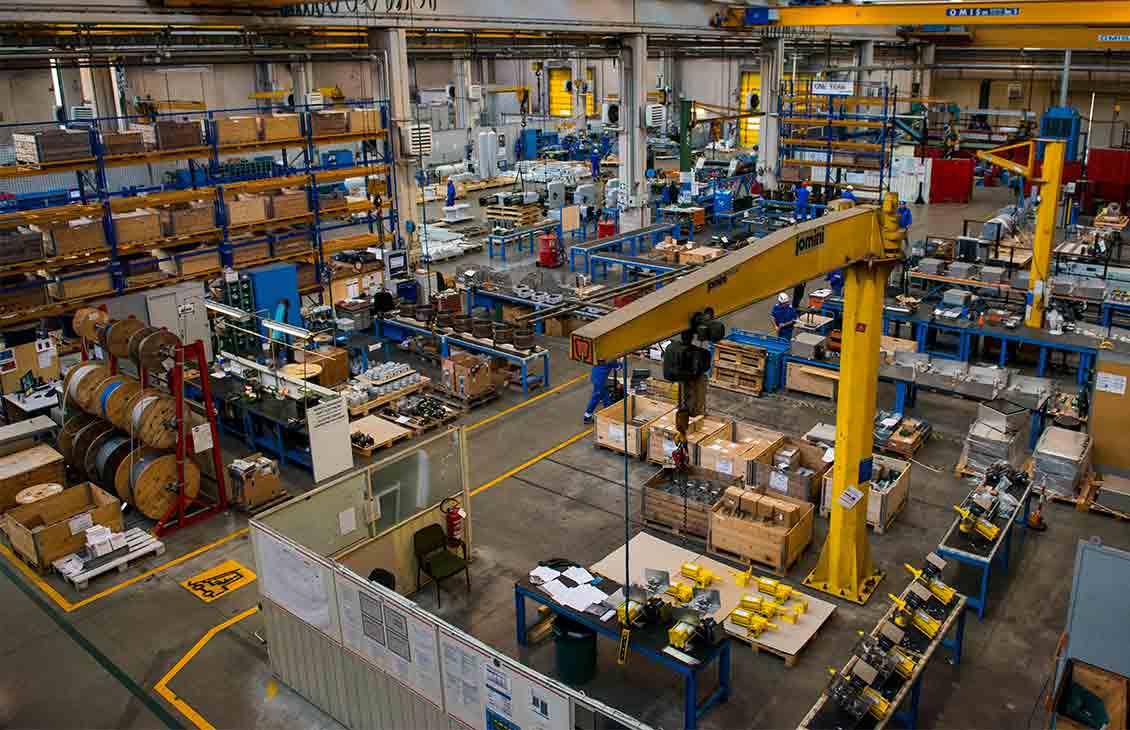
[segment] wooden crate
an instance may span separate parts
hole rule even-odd
[[[297,274],[297,282],[300,290],[305,288],[314,286],[318,284],[315,266],[311,263],[300,262],[296,264]]]
[[[296,139],[301,137],[299,114],[273,114],[259,117],[259,123],[261,127],[261,139],[269,141],[274,141]]]
[[[704,540],[708,537],[712,504],[690,499],[684,500],[680,495],[663,490],[658,486],[670,483],[673,477],[673,469],[663,468],[644,482],[641,492],[641,517],[645,525],[665,530],[676,534],[697,537]],[[724,489],[738,484],[737,480],[725,475],[692,466],[687,475],[691,477],[719,481]]]
[[[139,132],[101,132],[101,140],[105,155],[110,156],[143,154],[146,150],[143,135]]]
[[[792,499],[783,495],[773,494],[772,499],[790,506],[800,515],[793,527],[780,526],[777,522],[753,517],[749,513],[731,511],[721,501],[712,508],[709,525],[708,552],[718,556],[748,564],[754,563],[765,567],[779,576],[784,576],[810,543],[813,535],[814,507],[811,503]]]
[[[9,312],[23,310],[41,306],[47,303],[48,297],[47,287],[42,280],[31,274],[19,274],[8,277],[3,277],[0,281],[0,312]]]
[[[140,209],[113,215],[113,220],[116,240],[118,245],[126,245],[139,242],[154,241],[162,237],[162,230],[160,216],[157,211],[148,209]]]
[[[65,256],[88,251],[106,249],[107,245],[101,219],[79,218],[54,225],[42,227],[49,255],[56,256]]]
[[[69,267],[55,271],[56,279],[48,284],[48,291],[55,300],[59,301],[110,293],[114,291],[111,275],[107,269],[108,264],[104,262],[93,266],[83,266]]]
[[[259,119],[255,116],[234,116],[215,118],[216,137],[218,145],[230,145],[247,143],[257,141],[259,137]]]
[[[544,320],[544,332],[546,336],[563,337],[569,337],[571,333],[587,322],[583,318],[570,316],[560,316],[558,317],[550,317]]]
[[[1059,730],[1088,730],[1088,726],[1072,719],[1061,712],[1064,692],[1071,683],[1076,684],[1095,695],[1103,704],[1110,718],[1109,723],[1105,726],[1106,730],[1125,730],[1128,726],[1128,699],[1130,699],[1130,687],[1128,678],[1118,674],[1073,658],[1068,658],[1058,684],[1046,704],[1048,711],[1054,715],[1052,726]]]
[[[17,505],[15,497],[18,492],[29,486],[47,483],[65,484],[64,472],[65,468],[63,456],[53,448],[43,443],[28,449],[0,457],[0,513],[5,512]]]
[[[653,399],[636,395],[628,395],[628,422],[624,422],[624,400],[619,401],[594,413],[594,444],[621,453],[627,449],[627,454],[641,459],[648,451],[649,426],[657,419],[673,410],[673,405]]]
[[[699,443],[699,466],[724,474],[733,474],[744,481],[751,463],[767,451],[771,451],[781,444],[784,436],[782,433],[740,421],[731,421],[728,426],[713,436]]]
[[[267,197],[259,195],[240,195],[234,200],[226,201],[229,225],[236,226],[250,224],[267,220]]]
[[[15,507],[6,512],[3,527],[13,547],[26,561],[42,570],[48,569],[53,561],[79,551],[85,544],[85,528],[95,525],[103,525],[115,532],[122,532],[121,504],[118,499],[88,481],[30,504]]]
[[[270,196],[268,203],[268,213],[270,218],[274,219],[289,218],[306,214],[310,212],[306,189],[284,189]]]
[[[309,118],[312,134],[316,136],[339,135],[348,133],[350,119],[348,114],[344,111],[320,111],[310,113]]]
[[[85,130],[67,130],[56,128],[49,128],[28,133],[18,132],[11,134],[17,162],[38,164],[88,158],[92,156],[89,139],[89,132]]]
[[[867,523],[880,535],[891,526],[896,516],[905,508],[908,501],[912,466],[911,462],[880,454],[873,454],[873,467],[876,473],[883,469],[893,469],[902,472],[887,492],[880,492],[871,487],[868,492],[867,515]],[[830,468],[824,475],[820,506],[821,516],[830,514],[833,474]]]
[[[704,246],[682,251],[678,254],[679,262],[685,264],[703,264],[721,257],[727,252],[718,248]]]
[[[232,255],[233,265],[238,266],[265,259],[270,257],[269,243],[252,244],[232,247]]]
[[[199,120],[191,121],[161,120],[153,123],[135,124],[132,129],[141,133],[146,145],[162,150],[172,150],[203,146],[203,129]]]
[[[44,257],[44,234],[38,229],[25,226],[18,226],[0,231],[0,263],[7,264],[40,259]]]
[[[815,503],[819,498],[823,477],[832,464],[824,461],[825,449],[798,438],[784,436],[776,446],[767,450],[748,463],[746,478],[746,484],[755,485],[765,493],[775,496],[787,495],[792,498]],[[781,471],[773,468],[773,455],[780,449],[785,447],[796,447],[799,451],[799,465],[810,469],[815,473],[806,477],[793,472]]]
[[[756,373],[751,373],[746,370],[719,366],[712,366],[709,381],[711,386],[728,390],[746,395],[759,396],[764,392],[764,380],[763,375]]]
[[[712,361],[712,366],[717,366],[729,368],[740,368],[753,373],[763,373],[766,366],[767,352],[764,348],[737,342],[723,340],[715,343]]]
[[[381,113],[379,109],[353,109],[348,112],[349,118],[349,131],[355,134],[370,133],[384,129],[381,123]]]
[[[790,362],[787,367],[786,382],[786,388],[791,391],[801,392],[830,399],[835,398],[839,377],[839,371],[795,362]]]
[[[174,276],[187,276],[219,269],[221,264],[220,253],[213,247],[180,253],[166,249],[153,249],[153,256],[158,259],[161,271]]]
[[[311,252],[313,244],[307,236],[301,236],[294,236],[276,241],[274,245],[274,256],[279,256],[288,255],[301,252]]]
[[[673,409],[651,423],[647,449],[648,461],[666,466],[672,465],[671,456],[675,448],[674,438],[676,434],[675,423],[675,410]],[[725,419],[708,416],[695,416],[689,420],[687,438],[687,449],[691,465],[699,465],[699,444],[724,430],[728,424]]]
[[[174,236],[186,235],[216,228],[215,208],[212,202],[197,202],[182,207],[162,209],[161,213],[165,235]]]

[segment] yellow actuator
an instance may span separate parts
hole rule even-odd
[[[776,579],[764,577],[760,577],[756,579],[759,592],[770,596],[779,603],[784,603],[788,601],[796,601],[801,613],[807,612],[808,606],[808,598],[796,590]]]
[[[666,590],[666,594],[670,595],[676,600],[682,603],[686,603],[692,600],[693,596],[693,587],[689,585],[681,583],[677,581],[672,581]]]
[[[959,524],[959,530],[964,533],[976,532],[990,542],[995,541],[1000,532],[1000,528],[988,521],[972,513],[971,509],[964,509],[954,504],[954,509],[962,518]]]
[[[887,594],[896,606],[894,620],[895,624],[902,628],[913,626],[929,638],[933,639],[939,634],[941,624],[923,609],[931,595],[926,588],[917,583],[912,583],[905,601],[891,594]]]
[[[708,588],[716,577],[711,571],[695,563],[687,562],[681,565],[680,571],[682,576],[692,580],[696,587],[703,589]]]
[[[801,611],[799,606],[788,607],[774,602],[764,597],[756,595],[745,595],[739,601],[738,607],[750,611],[757,613],[769,619],[777,618],[788,623],[795,624]]]
[[[956,591],[941,580],[940,576],[945,566],[946,562],[931,551],[926,558],[926,563],[923,569],[919,570],[908,564],[903,565],[917,580],[922,582],[939,601],[948,606],[955,599]]]
[[[768,618],[745,608],[737,607],[731,611],[729,618],[736,625],[747,629],[750,636],[754,638],[759,636],[767,630],[771,629],[775,630],[779,628],[776,624],[770,622]]]

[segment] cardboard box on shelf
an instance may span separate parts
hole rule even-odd
[[[49,256],[63,256],[108,248],[101,219],[77,218],[64,222],[38,227],[42,231]]]
[[[240,144],[257,141],[259,137],[259,119],[255,116],[234,116],[230,117],[216,117],[215,126],[218,145],[224,145]]]
[[[138,209],[131,211],[113,214],[113,220],[116,240],[118,245],[125,245],[142,242],[154,241],[162,237],[162,230],[160,216],[157,211],[149,209]]]
[[[58,301],[108,293],[114,290],[111,276],[108,270],[109,262],[105,261],[91,266],[82,266],[66,267],[55,272],[55,280],[48,283],[48,290],[53,298]]]
[[[206,202],[200,201],[191,203],[185,206],[162,209],[161,214],[165,235],[172,236],[186,235],[216,228],[215,207],[211,201]]]
[[[269,196],[269,217],[273,219],[289,218],[305,214],[310,212],[306,189],[284,189]]]
[[[139,132],[113,132],[103,131],[101,135],[103,149],[105,156],[133,155],[145,153],[145,146],[143,135]]]
[[[382,129],[381,118],[381,113],[379,109],[351,109],[349,112],[349,131],[354,134],[371,133]]]
[[[16,161],[26,163],[42,163],[84,159],[92,157],[88,130],[72,130],[54,127],[31,132],[16,132],[11,135]]]
[[[229,225],[236,226],[256,223],[267,219],[267,198],[261,195],[241,194],[234,200],[226,202]]]
[[[266,141],[275,141],[297,139],[301,137],[299,114],[273,114],[259,117],[259,121],[262,133],[261,138]]]
[[[185,121],[167,120],[161,120],[156,122],[133,125],[133,130],[141,133],[146,145],[162,150],[172,150],[203,146],[204,142],[202,126],[200,120]]]
[[[344,111],[313,111],[309,116],[313,136],[324,136],[345,134],[349,132],[349,115]]]

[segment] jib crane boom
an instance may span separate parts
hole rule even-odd
[[[890,271],[902,255],[901,243],[906,233],[897,226],[897,196],[888,193],[881,206],[862,206],[833,213],[775,232],[576,330],[571,337],[571,358],[590,364],[609,362],[661,340],[675,338],[664,353],[664,377],[680,386],[675,461],[680,468],[686,467],[686,430],[690,417],[704,412],[705,378],[710,367],[710,352],[695,342],[720,340],[725,332],[717,318],[832,271],[844,269],[845,288],[830,531],[816,568],[804,579],[806,585],[858,603],[866,603],[882,576],[872,562],[866,528],[867,498],[872,466],[873,432],[885,287]]]

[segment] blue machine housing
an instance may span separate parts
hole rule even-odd
[[[1061,139],[1066,142],[1065,159],[1069,161],[1077,159],[1078,146],[1081,124],[1081,117],[1078,111],[1070,107],[1050,107],[1041,118],[1040,131],[1040,137],[1050,139]],[[1037,154],[1038,159],[1043,159],[1044,145],[1040,143]]]
[[[302,326],[301,303],[297,280],[297,266],[292,263],[274,263],[251,269],[245,272],[251,284],[255,303],[259,316],[297,326]],[[260,324],[260,331],[265,336],[269,337],[273,334]],[[286,302],[285,313],[280,314],[280,307]]]

